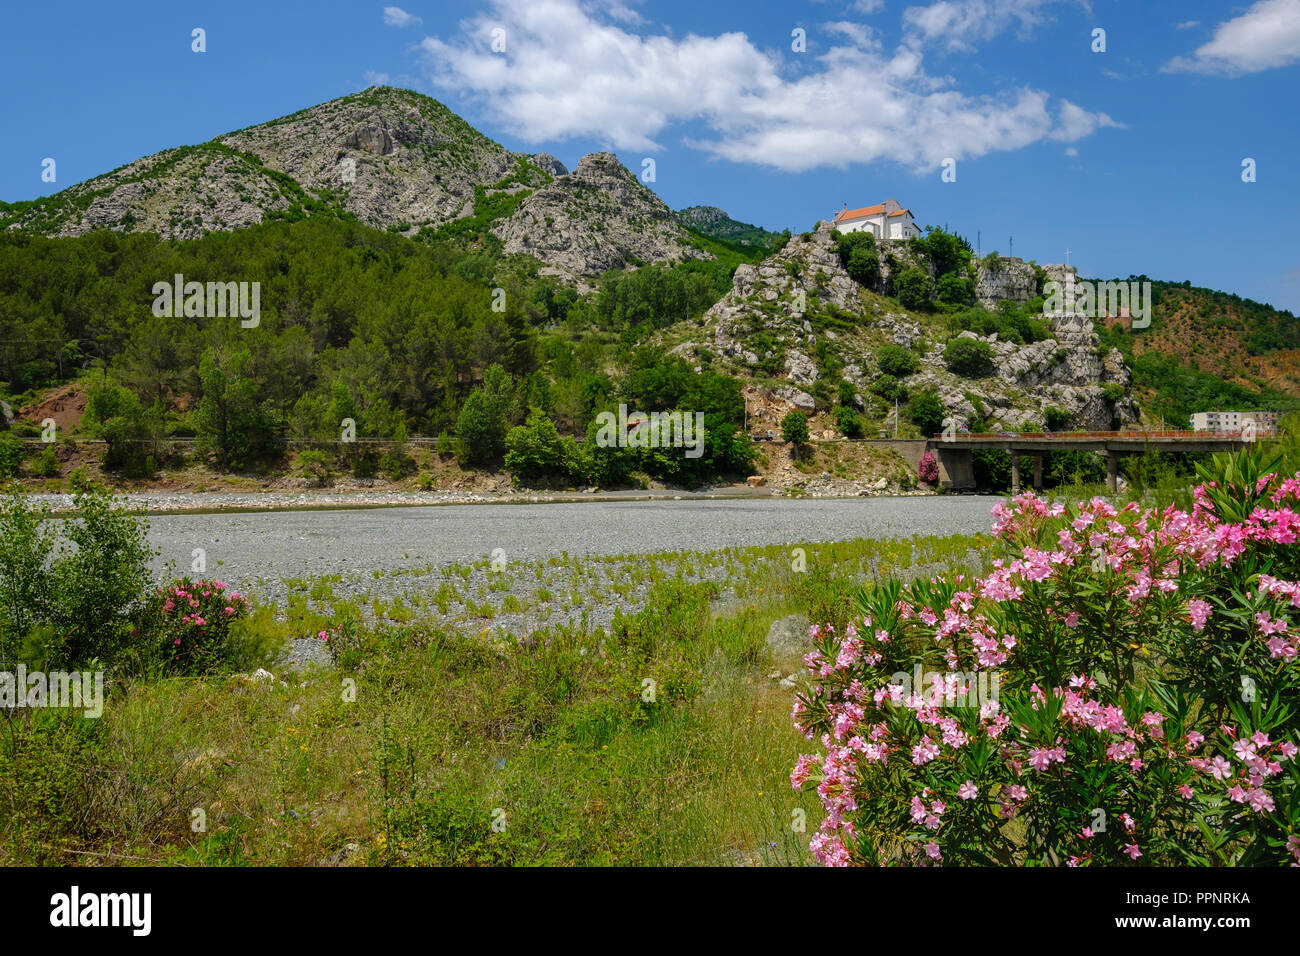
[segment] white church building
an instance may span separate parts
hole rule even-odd
[[[871,232],[877,240],[886,239],[907,239],[921,236],[921,232],[915,224],[910,210],[902,208],[895,199],[889,199],[880,204],[851,210],[846,207],[834,216],[833,227],[842,233]]]

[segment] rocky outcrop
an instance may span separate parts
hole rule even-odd
[[[1113,398],[1116,385],[1126,397],[1130,386],[1128,371],[1118,351],[1103,349],[1090,321],[1076,316],[1043,319],[1052,325],[1053,338],[1024,345],[967,331],[960,335],[987,342],[993,352],[994,374],[973,380],[950,372],[942,356],[949,336],[938,317],[909,313],[863,290],[843,269],[827,223],[814,232],[793,238],[780,252],[755,265],[742,265],[734,272],[732,289],[696,323],[667,330],[663,336],[675,342],[669,351],[694,361],[702,349],[715,356],[715,365],[738,374],[785,380],[769,390],[774,397],[806,413],[815,410],[814,386],[825,376],[818,357],[827,343],[838,360],[838,376],[854,386],[854,404],[862,410],[875,403],[878,416],[886,414],[868,388],[881,375],[874,355],[885,341],[915,350],[928,343],[918,357],[920,370],[902,382],[909,392],[933,388],[959,427],[985,421],[993,428],[1044,428],[1045,409],[1051,405],[1067,412],[1076,427],[1100,430],[1137,420],[1136,410],[1129,397]],[[987,272],[1002,277],[985,285],[1003,298],[1035,292],[1033,267],[1018,260],[1003,260],[1004,268]],[[882,258],[893,252],[896,267],[902,267],[904,250],[882,244]]]
[[[495,224],[491,231],[503,241],[505,253],[533,255],[563,272],[578,276],[592,276],[629,265],[713,257],[690,244],[690,238],[666,205],[650,191],[610,153],[597,153],[584,156],[572,173],[558,177],[523,200],[511,217]]]
[[[1009,300],[1021,305],[1036,296],[1036,280],[1033,266],[1017,257],[994,257],[981,261],[978,266],[975,290],[976,299],[987,309],[994,309],[1001,300]]]
[[[538,153],[529,157],[530,162],[553,177],[567,175],[569,171],[556,157],[547,153]]]

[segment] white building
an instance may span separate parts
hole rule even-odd
[[[895,199],[889,199],[880,204],[851,210],[846,207],[834,216],[833,226],[842,233],[871,232],[877,240],[886,239],[908,239],[921,236],[921,232],[915,224],[910,210],[902,208]]]
[[[1240,432],[1249,422],[1253,422],[1257,430],[1262,433],[1275,432],[1282,413],[1271,411],[1210,411],[1194,413],[1191,417],[1191,426],[1194,431]]]

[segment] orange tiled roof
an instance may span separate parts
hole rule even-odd
[[[903,209],[898,211],[888,214],[890,218],[894,217],[901,216],[905,214],[910,215],[910,210],[906,209]]]
[[[882,213],[884,209],[883,203],[878,205],[851,210],[843,210],[835,216],[835,221],[842,221],[861,218]]]

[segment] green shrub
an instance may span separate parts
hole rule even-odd
[[[1101,391],[1103,399],[1108,402],[1113,404],[1123,398],[1124,394],[1124,389],[1120,384],[1113,382],[1104,382],[1101,386]]]
[[[835,411],[836,422],[839,429],[846,437],[854,439],[863,437],[864,431],[864,424],[862,418],[851,408],[844,406],[838,406]]]
[[[70,665],[81,664],[96,659],[109,664],[129,661],[138,649],[140,634],[132,625],[142,608],[151,580],[149,563],[152,553],[147,542],[148,521],[119,508],[112,497],[98,493],[79,493],[74,496],[75,517],[66,519],[61,529],[68,543],[60,543],[50,572],[52,601],[49,606],[49,619],[60,631],[57,642],[46,649],[54,663]]]
[[[311,481],[318,487],[324,487],[329,484],[333,474],[332,469],[331,456],[323,450],[317,449],[304,449],[296,453],[292,467],[292,472],[295,476]]]
[[[245,598],[219,581],[197,580],[183,577],[158,590],[153,600],[145,629],[149,633],[152,649],[167,674],[204,675],[230,669],[236,658],[235,642],[232,638],[232,626],[247,615],[249,604]]]
[[[1044,412],[1045,426],[1048,431],[1057,431],[1063,429],[1070,423],[1072,416],[1068,410],[1053,406],[1047,406]]]
[[[887,344],[880,347],[875,354],[881,373],[898,378],[903,378],[916,373],[919,369],[919,361],[916,355],[909,350],[895,344]]]
[[[943,358],[950,371],[965,377],[980,377],[990,374],[993,369],[993,349],[989,343],[970,338],[957,338],[950,341],[944,350]]]
[[[81,492],[74,494],[75,513],[53,528],[46,508],[33,508],[17,490],[12,490],[0,507],[0,647],[7,659],[31,656],[50,667],[68,669],[95,661],[108,666],[137,664],[147,639],[137,625],[150,584],[150,550],[147,544],[147,522],[117,507],[109,495]]]
[[[908,392],[905,386],[897,379],[883,374],[869,386],[869,391],[883,399],[887,403],[892,404],[896,402],[906,402],[908,398]]]
[[[893,278],[893,290],[895,296],[903,307],[910,310],[919,310],[926,307],[930,295],[931,281],[927,273],[918,267],[912,266],[903,270]]]
[[[44,519],[48,517],[48,507],[33,508],[26,497],[15,488],[0,498],[0,666],[10,666],[18,660],[24,641],[33,628],[48,614],[50,578],[45,572],[45,566],[53,545],[52,539],[45,533]]]

